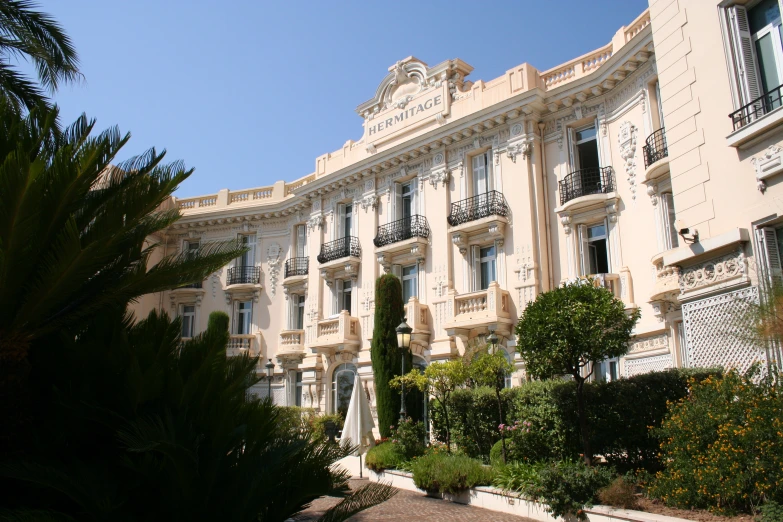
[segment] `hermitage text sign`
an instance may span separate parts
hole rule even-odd
[[[443,89],[436,89],[434,92],[431,90],[412,99],[401,108],[391,108],[377,114],[374,118],[365,120],[365,136],[368,143],[379,143],[389,136],[440,114],[447,115],[449,107],[449,99],[445,94]]]

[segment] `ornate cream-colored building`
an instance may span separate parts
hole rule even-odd
[[[639,17],[617,31],[606,45],[544,72],[524,62],[491,81],[467,80],[473,67],[456,58],[431,66],[411,56],[391,66],[372,97],[356,109],[363,123],[362,137],[315,159],[315,172],[268,186],[175,200],[184,217],[161,237],[161,254],[196,248],[205,242],[237,238],[250,249],[247,255],[191,287],[144,297],[136,309],[142,315],[155,306],[182,317],[185,338],[204,330],[209,312],[222,309],[231,315],[231,350],[246,350],[276,364],[273,394],[275,401],[332,411],[338,408],[356,370],[374,401],[370,351],[375,305],[374,282],[386,271],[401,277],[417,365],[459,356],[470,340],[495,330],[510,358],[515,358],[513,327],[526,306],[540,294],[568,280],[592,274],[630,308],[643,312],[628,356],[596,364],[596,375],[609,379],[677,366],[729,365],[745,368],[754,360],[776,361],[779,350],[754,346],[736,332],[731,313],[762,297],[766,282],[781,274],[780,247],[783,223],[783,133],[780,89],[783,67],[778,0],[740,4],[702,0],[657,0]],[[525,374],[517,357],[516,381]]]

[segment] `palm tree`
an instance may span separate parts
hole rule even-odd
[[[0,0],[0,93],[4,94],[17,108],[24,106],[29,110],[48,104],[44,91],[54,92],[61,83],[77,81],[81,76],[78,69],[78,55],[70,39],[55,20],[46,14],[35,10],[36,5],[28,0]],[[12,59],[29,60],[35,67],[40,85],[17,71],[11,64]]]
[[[165,253],[153,264],[153,255],[158,256],[160,245],[151,240],[181,217],[177,208],[171,208],[170,195],[193,172],[180,162],[163,164],[164,153],[151,149],[140,156],[114,164],[115,157],[130,138],[114,128],[93,135],[94,122],[83,116],[65,130],[58,127],[56,110],[34,110],[24,115],[0,96],[0,446],[6,453],[18,449],[10,440],[25,440],[24,381],[30,368],[27,356],[33,342],[53,333],[66,332],[74,335],[102,309],[124,310],[131,301],[143,295],[199,281],[243,252],[234,242],[205,244],[196,255]]]

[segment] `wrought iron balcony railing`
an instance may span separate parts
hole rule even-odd
[[[783,85],[780,85],[747,104],[729,115],[732,121],[734,131],[735,131],[755,121],[773,110],[783,106]]]
[[[592,168],[587,168],[572,172],[559,182],[560,196],[560,201],[561,205],[580,197],[593,194],[608,193],[613,192],[615,188],[614,175],[612,167]]]
[[[286,260],[285,264],[284,277],[287,278],[293,276],[307,275],[309,267],[309,257],[294,257]]]
[[[508,206],[502,193],[493,190],[451,204],[451,210],[447,220],[450,226],[455,226],[494,215],[507,217],[509,213]]]
[[[400,219],[385,225],[379,226],[377,234],[373,241],[376,247],[380,247],[384,246],[416,237],[425,238],[429,238],[430,234],[430,229],[426,217],[421,215],[413,215],[411,217]]]
[[[351,236],[347,236],[327,243],[322,244],[320,252],[317,257],[318,263],[324,263],[346,257],[361,257],[361,248],[357,237]]]
[[[244,284],[260,284],[260,267],[252,266],[236,266],[228,269],[227,276],[227,285]]]
[[[189,284],[179,287],[181,289],[201,289],[202,287],[202,283],[201,281]]]
[[[668,156],[668,151],[664,127],[660,128],[647,137],[643,151],[645,166],[645,168],[662,159]]]

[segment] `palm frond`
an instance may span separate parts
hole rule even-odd
[[[399,492],[388,483],[377,482],[379,483],[369,483],[350,494],[326,512],[319,520],[319,522],[343,522],[358,513],[388,500]]]

